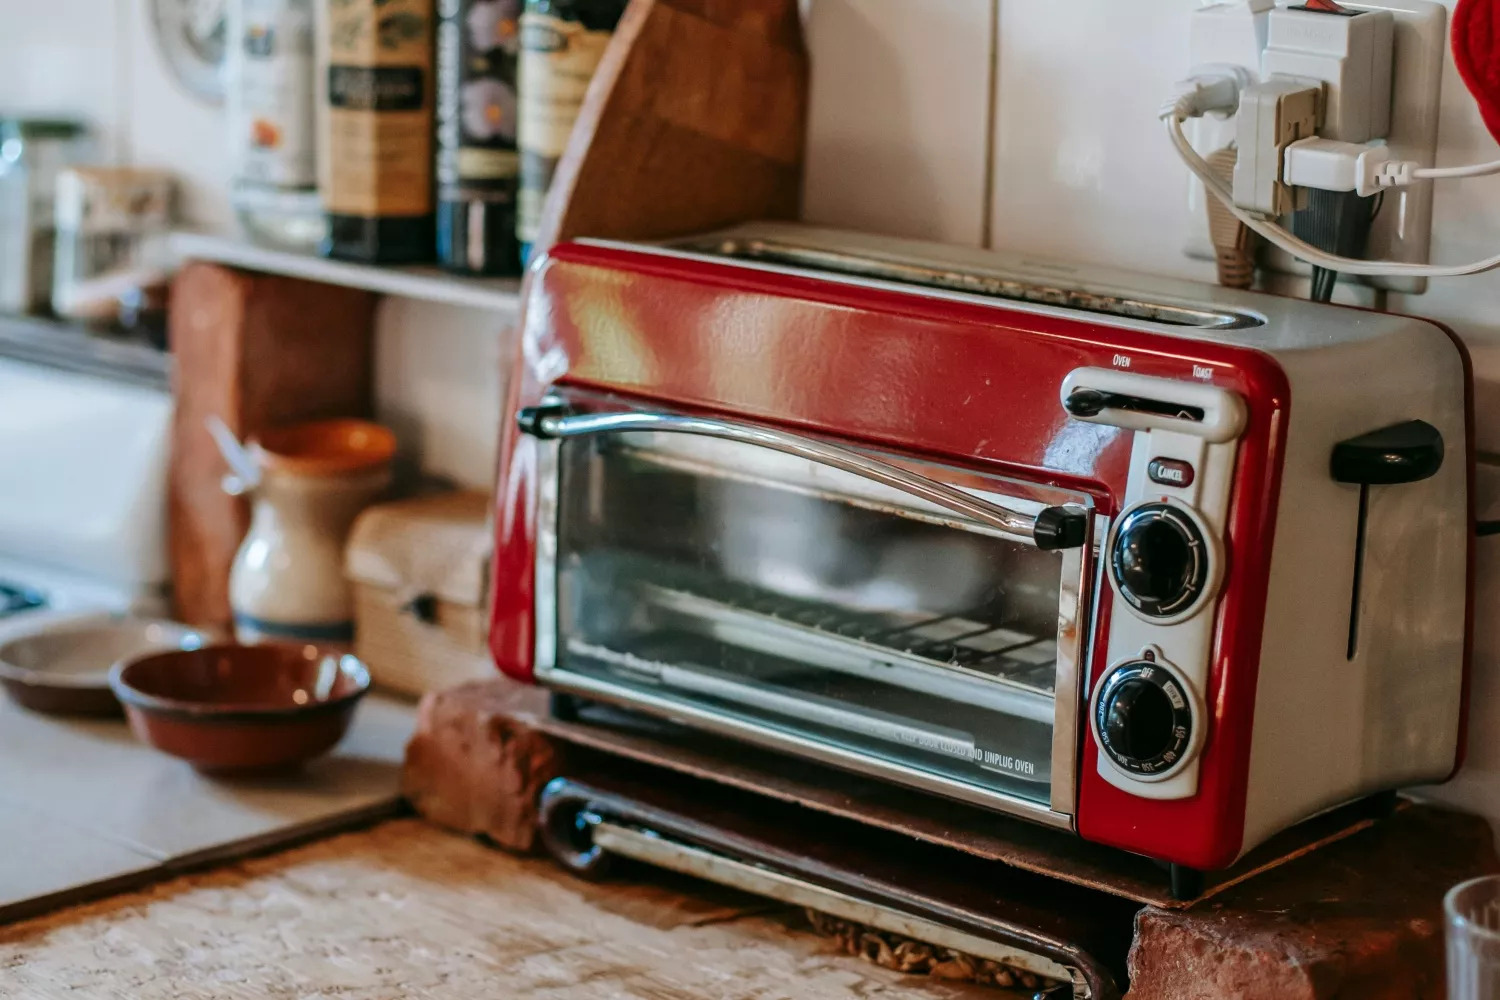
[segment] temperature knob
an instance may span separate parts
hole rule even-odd
[[[1137,611],[1148,618],[1168,618],[1184,612],[1196,603],[1208,584],[1210,568],[1208,546],[1195,520],[1181,508],[1165,503],[1146,503],[1131,509],[1124,517],[1115,535],[1111,556],[1111,571],[1120,595]]]
[[[1112,671],[1096,700],[1094,710],[1096,735],[1102,751],[1120,767],[1134,774],[1145,776],[1164,774],[1182,761],[1191,743],[1193,726],[1191,705],[1183,684],[1169,671],[1154,661],[1138,660],[1120,665]]]

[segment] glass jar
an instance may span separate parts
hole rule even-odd
[[[171,175],[160,171],[116,168],[71,168],[60,173],[57,185],[55,270],[52,295],[53,309],[61,316],[91,322],[110,322],[118,318],[120,297],[132,289],[161,284],[171,269],[166,239],[171,226],[175,184]]]
[[[0,312],[21,313],[47,312],[51,292],[55,243],[54,205],[58,175],[64,168],[83,162],[89,152],[85,126],[75,121],[43,119],[4,119],[0,121]]]

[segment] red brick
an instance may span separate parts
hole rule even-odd
[[[1469,878],[1500,870],[1489,826],[1479,817],[1415,805],[1366,830],[1252,878],[1190,909],[1171,911],[1149,907],[1139,912],[1130,959],[1130,1000],[1438,1000],[1444,999],[1442,897],[1451,886]]]
[[[403,793],[421,816],[436,824],[468,834],[483,835],[511,851],[528,852],[536,846],[536,807],[540,790],[561,771],[561,753],[549,738],[532,728],[527,720],[545,708],[545,694],[498,678],[493,681],[472,682],[425,696],[420,705],[416,730],[406,752],[402,783]]]

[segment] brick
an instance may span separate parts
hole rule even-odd
[[[1500,869],[1489,826],[1479,817],[1423,806],[1411,806],[1363,831],[1236,885],[1191,909],[1170,911],[1148,906],[1138,914],[1129,964],[1132,1000],[1444,1000],[1442,897],[1455,883]]]
[[[562,750],[527,721],[545,710],[545,692],[499,678],[468,683],[426,695],[420,705],[415,733],[407,748],[402,779],[402,792],[420,815],[432,823],[467,834],[486,836],[504,849],[530,853],[536,846],[537,800],[544,785],[562,772]]]

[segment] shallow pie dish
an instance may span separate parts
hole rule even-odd
[[[100,615],[81,618],[39,620],[35,628],[9,633],[0,647],[0,682],[14,701],[31,710],[51,714],[102,716],[119,715],[121,708],[109,685],[109,674],[114,663],[155,651],[201,647],[214,641],[210,634],[178,623],[121,616]]]
[[[148,655],[114,666],[109,685],[124,707],[132,729],[140,739],[207,772],[219,773],[271,771],[294,766],[330,750],[343,737],[359,701],[371,686],[368,670],[356,657],[311,645],[268,644],[251,646],[226,644]]]

